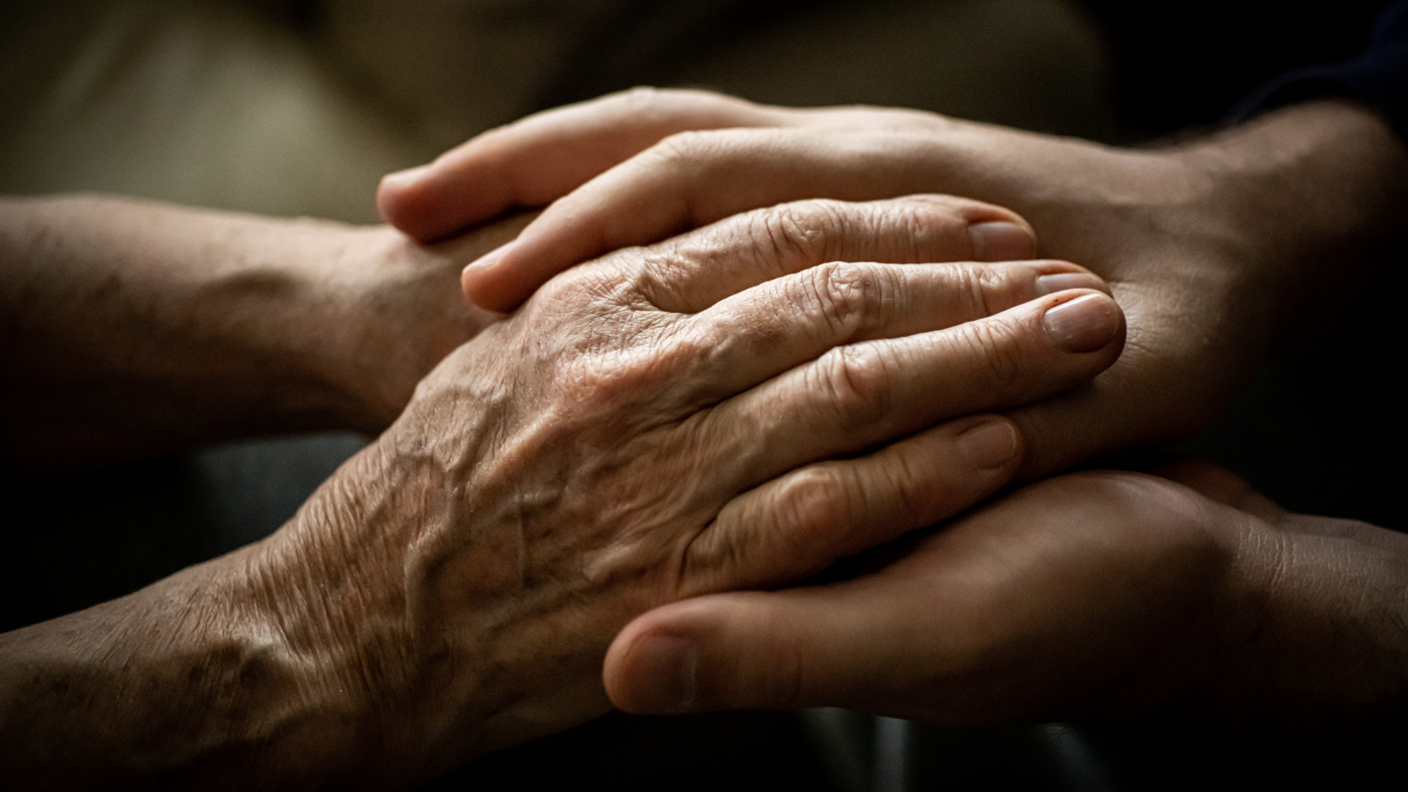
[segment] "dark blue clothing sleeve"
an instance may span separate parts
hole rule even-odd
[[[1331,96],[1338,96],[1356,99],[1378,109],[1403,139],[1408,139],[1408,0],[1399,0],[1386,9],[1379,18],[1367,50],[1356,59],[1337,65],[1302,68],[1282,75],[1245,98],[1229,115],[1232,121],[1241,121],[1261,112],[1294,103]]]

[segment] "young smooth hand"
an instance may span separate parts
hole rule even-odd
[[[1166,720],[1291,729],[1362,726],[1401,717],[1408,688],[1408,597],[1408,537],[1360,522],[1287,513],[1224,471],[1197,463],[1162,470],[1173,479],[1115,470],[1069,474],[1030,485],[909,541],[904,556],[845,582],[768,592],[721,593],[665,606],[638,618],[619,635],[607,656],[604,679],[614,702],[627,711],[664,713],[732,708],[839,706],[937,722]]]
[[[1226,132],[1165,149],[1123,149],[901,110],[858,108],[800,110],[766,107],[703,92],[640,90],[547,112],[485,134],[420,169],[387,177],[380,191],[381,210],[391,222],[418,238],[431,239],[516,207],[548,207],[515,242],[476,261],[463,274],[464,289],[474,302],[496,310],[510,310],[553,273],[610,249],[645,243],[754,207],[811,197],[865,200],[923,192],[944,192],[989,201],[1019,211],[1038,233],[1040,254],[1077,262],[1106,278],[1129,319],[1129,343],[1120,361],[1088,387],[1011,414],[1030,441],[1023,479],[1049,475],[1105,452],[1186,437],[1210,422],[1249,377],[1272,344],[1317,331],[1374,271],[1377,251],[1403,235],[1398,210],[1408,198],[1408,156],[1392,131],[1372,112],[1342,101],[1293,106]]]

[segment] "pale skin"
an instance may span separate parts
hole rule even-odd
[[[786,110],[703,93],[641,90],[541,114],[476,138],[426,167],[389,176],[379,192],[383,214],[410,234],[427,240],[514,207],[548,207],[515,242],[472,263],[462,275],[464,291],[475,303],[501,310],[516,305],[546,277],[600,251],[649,241],[752,207],[810,196],[859,200],[935,190],[993,201],[1020,211],[1038,233],[1041,253],[1080,262],[1106,279],[1129,318],[1129,344],[1118,363],[1088,385],[1009,413],[1027,442],[1019,480],[1035,480],[1107,452],[1184,438],[1209,423],[1272,348],[1312,332],[1372,278],[1382,252],[1404,240],[1401,208],[1408,197],[1408,154],[1380,117],[1353,102],[1325,101],[1290,107],[1220,134],[1164,149],[1124,150],[906,111],[869,108]],[[629,711],[668,712],[733,707],[835,704],[906,716],[964,722],[1024,718],[1157,718],[1312,728],[1376,723],[1402,715],[1408,659],[1408,547],[1398,535],[1363,523],[1287,514],[1218,471],[1180,469],[1171,480],[1128,473],[1079,474],[1035,484],[928,534],[906,556],[856,580],[818,588],[715,595],[664,607],[636,620],[613,642],[604,675],[613,701]]]
[[[1035,242],[1022,219],[1004,209],[963,199],[923,196],[867,203],[801,202],[740,215],[664,243],[612,253],[551,282],[511,317],[501,319],[434,301],[466,336],[409,394],[395,366],[380,387],[339,394],[334,403],[359,406],[315,421],[373,426],[398,399],[409,399],[389,429],[338,471],[283,528],[265,540],[94,608],[0,636],[0,772],[16,787],[406,787],[476,755],[573,725],[610,709],[600,670],[610,641],[636,616],[682,597],[795,582],[846,556],[947,517],[1001,488],[1020,467],[1025,443],[1015,424],[991,411],[1042,399],[1088,380],[1115,361],[1124,339],[1123,317],[1101,280],[1075,265],[1047,260],[972,264],[976,257],[1029,257]],[[359,316],[381,327],[380,303],[348,302],[339,322],[295,324],[292,340],[261,323],[224,325],[225,310],[190,311],[189,278],[203,283],[199,262],[164,292],[165,268],[192,240],[179,233],[169,249],[157,234],[130,248],[147,290],[107,289],[85,317],[114,317],[113,348],[210,338],[228,361],[179,386],[182,392],[282,393],[285,369],[317,383],[340,353],[362,364],[420,360],[406,352],[360,357]],[[324,311],[353,249],[387,257],[391,270],[432,266],[459,299],[441,252],[474,253],[497,229],[427,252],[397,245],[386,231],[268,220],[267,237],[254,231],[262,220],[159,207],[86,199],[8,205],[6,219],[23,260],[32,222],[119,215],[106,251],[147,220],[227,230],[218,260],[269,266],[261,282],[315,270],[309,312]],[[121,303],[135,292],[153,319],[214,324],[211,331],[123,335],[130,313]],[[137,405],[150,385],[145,355],[116,355],[104,374]],[[212,398],[195,433],[180,426],[163,443],[247,430]],[[254,301],[285,295],[283,289],[232,290]],[[26,327],[44,341],[44,311],[33,311]],[[31,305],[45,282],[25,268]],[[1004,225],[997,248],[981,228]],[[122,456],[110,442],[94,458]]]

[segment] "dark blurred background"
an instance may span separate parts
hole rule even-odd
[[[0,9],[0,192],[100,191],[244,211],[374,222],[373,192],[380,174],[424,161],[478,132],[537,110],[641,84],[706,87],[772,103],[899,105],[1112,143],[1141,145],[1214,128],[1237,99],[1283,69],[1351,57],[1364,43],[1381,2],[1338,2],[1047,0],[881,0],[876,2],[699,0],[327,0],[8,0]],[[608,718],[554,738],[489,757],[442,780],[441,788],[567,785],[577,788],[899,789],[903,787],[1096,789],[1182,785],[1205,777],[1213,757],[1241,756],[1243,777],[1263,781],[1339,780],[1383,753],[1373,744],[1274,743],[1258,754],[1253,741],[1155,730],[1102,730],[1054,726],[949,731],[823,710],[803,715],[752,713],[691,718]],[[16,477],[0,482],[5,545],[0,550],[0,629],[11,629],[117,596],[270,533],[365,439],[350,434],[251,441],[59,480]],[[1402,267],[1389,265],[1337,327],[1308,328],[1298,348],[1283,350],[1218,426],[1186,448],[1229,465],[1288,508],[1402,526],[1397,500],[1404,435],[1392,331]]]

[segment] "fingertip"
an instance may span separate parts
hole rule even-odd
[[[955,440],[959,452],[971,468],[981,471],[989,471],[1010,468],[1015,470],[1023,449],[1022,438],[1015,423],[1001,415],[975,417],[975,423],[960,430]]]
[[[526,296],[519,294],[512,279],[507,276],[513,269],[512,264],[504,264],[516,241],[511,241],[469,263],[461,272],[461,288],[466,299],[481,308],[502,313],[509,313],[520,304]]]
[[[1092,291],[1079,294],[1072,294],[1070,298],[1055,302],[1044,311],[1042,321],[1043,327],[1049,339],[1060,348],[1068,352],[1080,354],[1098,352],[1109,347],[1124,334],[1124,317],[1119,307],[1111,297],[1101,292]]]
[[[381,180],[379,187],[379,192],[397,193],[403,190],[412,188],[423,180],[426,175],[431,171],[431,164],[422,164],[384,175]]]
[[[623,711],[642,714],[670,714],[773,703],[776,696],[767,695],[767,683],[779,673],[775,664],[759,664],[751,659],[768,654],[764,645],[777,639],[776,631],[765,628],[774,614],[767,594],[736,592],[707,595],[664,605],[639,617],[623,629],[609,648],[603,665],[603,683],[612,702]]]
[[[613,704],[623,711],[640,714],[670,714],[688,711],[696,705],[698,660],[698,644],[689,634],[672,631],[667,624],[639,627],[649,619],[637,619],[609,647],[603,669],[603,683]]]
[[[376,200],[378,211],[385,221],[419,242],[430,242],[452,233],[456,229],[447,227],[445,201],[435,190],[432,165],[422,165],[385,175],[377,187]]]
[[[1089,271],[1067,262],[1053,261],[1043,263],[1038,269],[1035,285],[1037,296],[1047,296],[1064,291],[1077,290],[1099,291],[1108,295],[1112,293],[1108,284],[1100,277]]]
[[[474,300],[474,296],[477,290],[476,285],[476,280],[472,268],[474,264],[469,264],[462,270],[460,280],[462,295],[466,301],[480,307],[484,307]]]
[[[386,222],[402,230],[399,222],[403,214],[401,210],[402,197],[407,187],[406,181],[396,178],[405,171],[389,174],[382,177],[376,190],[375,201],[380,217]]]
[[[468,301],[479,308],[496,313],[505,314],[513,313],[525,300],[515,292],[499,285],[489,276],[483,276],[466,270],[461,277],[461,286],[463,294]]]
[[[1004,261],[1028,259],[1034,256],[1037,251],[1035,232],[1024,223],[1002,220],[980,222],[969,225],[967,230],[975,261]]]
[[[378,185],[376,198],[378,210],[384,220],[419,242],[426,243],[441,241],[478,223],[494,217],[515,205],[510,189],[501,178],[495,178],[489,165],[456,149],[427,164],[384,175]]]

